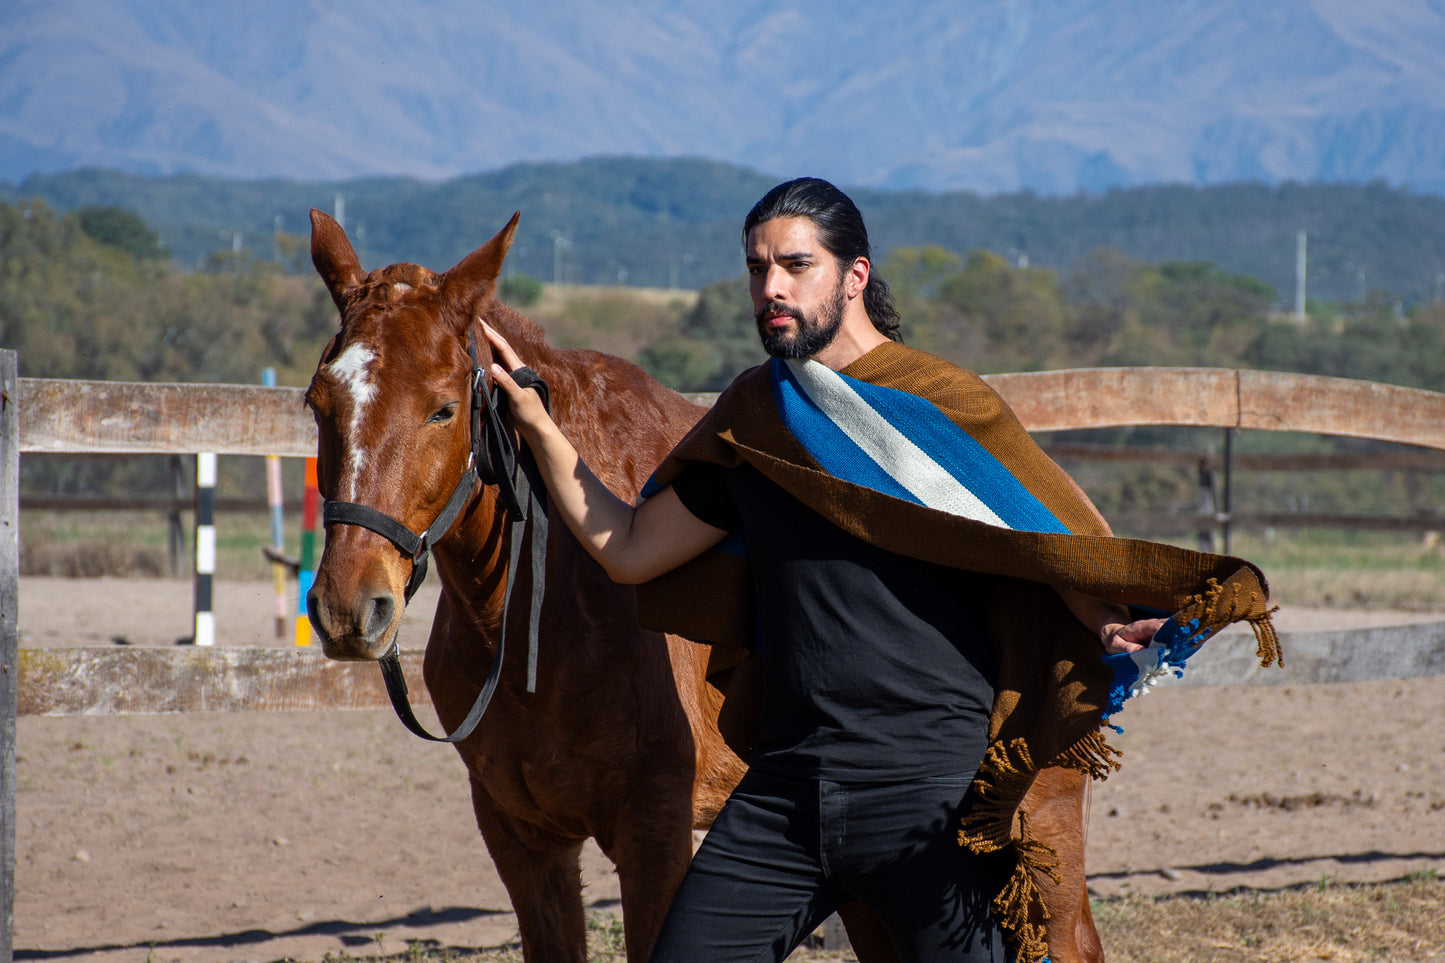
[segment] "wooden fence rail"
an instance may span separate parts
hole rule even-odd
[[[0,351],[0,963],[12,959],[15,792],[15,719],[23,703],[26,713],[193,711],[371,705],[379,702],[374,673],[359,676],[353,666],[330,665],[317,653],[190,649],[173,651],[70,649],[18,651],[18,468],[20,453],[189,454],[312,456],[317,448],[316,430],[297,389],[207,384],[141,384],[18,378],[14,351]],[[1168,425],[1317,433],[1381,440],[1445,451],[1445,394],[1335,378],[1228,369],[1116,368],[996,375],[987,379],[1007,400],[1028,430],[1037,432],[1140,425]],[[1445,671],[1445,635],[1414,629],[1411,661],[1365,668],[1366,673]],[[1342,678],[1332,644],[1323,640],[1319,680]],[[710,404],[712,395],[693,398]]]
[[[1445,450],[1445,393],[1336,378],[1232,369],[1134,367],[991,375],[985,379],[1009,402],[1027,429],[1034,432],[1142,425],[1170,425],[1316,433],[1374,439]],[[311,456],[316,452],[316,428],[302,404],[302,389],[208,384],[149,384],[38,379],[18,379],[20,451],[25,452],[110,453],[191,453],[204,450],[229,455]],[[689,395],[700,403],[709,404],[715,395]]]

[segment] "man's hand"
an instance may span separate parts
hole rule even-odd
[[[494,362],[490,369],[493,380],[501,389],[508,399],[511,417],[519,432],[530,442],[535,442],[540,432],[552,423],[538,391],[522,388],[511,377],[510,372],[525,366],[523,362],[509,343],[499,332],[483,321],[483,330],[494,351],[494,355],[501,363]]]
[[[1109,623],[1103,626],[1100,632],[1101,641],[1107,654],[1120,654],[1139,650],[1147,646],[1155,634],[1164,624],[1166,620],[1161,618],[1155,618],[1128,623]]]
[[[585,548],[616,581],[633,584],[651,579],[702,553],[728,534],[693,517],[669,485],[636,508],[618,498],[594,475],[550,417],[537,391],[520,387],[510,374],[524,364],[504,337],[484,322],[483,327],[498,363],[490,365],[491,375],[508,399],[513,423],[528,445],[543,476],[549,495],[551,512],[560,517]]]

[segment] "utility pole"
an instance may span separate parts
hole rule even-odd
[[[1297,234],[1296,255],[1296,285],[1294,314],[1297,321],[1302,323],[1306,320],[1307,234],[1306,230],[1298,230]]]
[[[566,280],[565,269],[565,255],[572,249],[573,244],[560,229],[554,228],[549,232],[554,242],[554,254],[553,263],[554,286],[561,287]]]

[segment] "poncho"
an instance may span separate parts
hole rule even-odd
[[[1115,536],[1077,486],[1034,442],[1002,399],[978,376],[931,355],[889,341],[836,373],[813,361],[773,361],[741,374],[655,472],[648,492],[667,485],[690,460],[734,467],[746,462],[840,528],[882,549],[913,558],[996,576],[987,622],[999,659],[987,752],[971,790],[976,799],[959,841],[980,853],[1012,847],[1017,857],[1013,875],[993,907],[1023,961],[1039,961],[1047,955],[1036,873],[1056,876],[1057,853],[1032,835],[1019,805],[1040,768],[1062,765],[1102,779],[1119,764],[1101,729],[1120,702],[1114,670],[1105,660],[1098,638],[1072,615],[1051,586],[1066,587],[1095,598],[1173,615],[1172,633],[1192,647],[1230,623],[1247,620],[1255,630],[1262,665],[1279,660],[1263,572],[1245,560]],[[757,674],[747,659],[752,621],[746,559],[731,538],[699,558],[639,588],[640,619],[645,627],[714,643],[708,676],[726,694],[719,725],[732,747],[746,759],[756,727]]]

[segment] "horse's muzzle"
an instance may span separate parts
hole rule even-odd
[[[314,631],[320,640],[326,657],[338,661],[375,661],[384,654],[399,628],[399,601],[390,591],[375,594],[362,592],[348,602],[336,605],[313,586],[307,597],[308,616]]]

